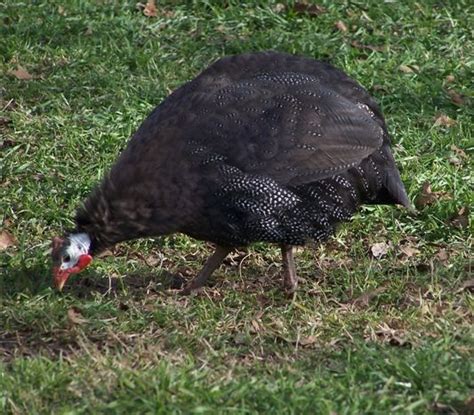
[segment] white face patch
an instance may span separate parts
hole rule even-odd
[[[66,250],[64,255],[66,260],[61,263],[60,269],[68,269],[74,267],[77,263],[80,256],[88,253],[90,247],[91,241],[89,236],[85,233],[81,233],[77,234],[73,234],[68,237],[70,244]]]

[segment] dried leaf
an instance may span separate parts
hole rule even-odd
[[[474,277],[463,282],[459,289],[458,288],[457,292],[468,291],[472,293],[474,292]]]
[[[364,308],[369,306],[370,302],[378,296],[387,290],[387,285],[383,285],[379,287],[377,287],[377,288],[364,293],[351,301],[349,302],[358,307]]]
[[[426,181],[422,184],[422,189],[415,201],[415,206],[419,209],[421,209],[436,202],[443,196],[448,194],[444,192],[434,192],[432,191],[430,182]]]
[[[18,106],[14,99],[10,99],[9,101],[5,103],[4,101],[0,100],[0,111],[10,111],[14,110]]]
[[[7,147],[12,147],[16,144],[13,140],[9,139],[2,139],[0,142],[0,149],[9,148]],[[3,181],[2,185],[4,183]]]
[[[11,75],[15,77],[20,80],[29,80],[33,79],[33,77],[26,69],[19,65],[18,65],[16,70],[12,70],[8,72]]]
[[[462,207],[456,214],[451,217],[450,222],[451,225],[460,229],[464,229],[464,228],[468,227],[469,223],[469,217],[468,219],[469,211],[468,207]]]
[[[312,335],[309,335],[311,336],[301,337],[298,343],[302,346],[308,346],[316,343],[317,341],[317,337]]]
[[[382,341],[391,345],[400,347],[404,346],[408,346],[410,344],[406,339],[404,333],[400,330],[396,330],[391,327],[386,323],[383,323],[378,326],[374,333],[377,338]]]
[[[273,7],[273,11],[276,13],[281,13],[285,11],[286,7],[283,3],[278,3]]]
[[[404,245],[400,246],[400,251],[408,258],[410,258],[414,256],[417,256],[420,252],[418,249],[410,245]]]
[[[262,331],[262,328],[257,320],[253,319],[252,321],[251,319],[251,323],[253,330],[250,330],[254,333],[257,333]]]
[[[356,48],[358,49],[365,50],[370,50],[376,52],[381,52],[385,50],[385,46],[379,45],[377,45],[363,44],[355,40],[353,41],[351,41],[351,45]]]
[[[443,126],[450,127],[455,125],[456,123],[456,121],[444,114],[439,114],[435,119],[434,126]]]
[[[237,345],[245,345],[247,342],[246,335],[242,333],[236,333],[234,337],[234,343]]]
[[[157,15],[157,9],[155,4],[155,0],[148,0],[143,10],[143,14],[148,17],[156,17]]]
[[[114,256],[113,252],[109,249],[107,249],[101,252],[97,255],[95,256],[98,258],[104,258],[112,256]]]
[[[449,259],[449,255],[446,249],[442,248],[437,252],[435,256],[437,260],[446,265]]]
[[[340,20],[335,23],[335,27],[340,31],[345,33],[346,31],[347,33],[348,29],[346,25],[343,21]]]
[[[461,158],[466,159],[468,158],[467,154],[461,149],[455,145],[453,143],[450,148],[455,154]]]
[[[452,406],[443,404],[444,403],[436,402],[432,404],[430,409],[432,413],[436,414],[451,415],[458,414],[458,413]]]
[[[88,322],[88,320],[83,317],[79,309],[78,309],[74,307],[68,309],[67,314],[68,321],[74,325],[80,325],[84,324]]]
[[[415,72],[413,67],[406,65],[400,65],[398,69],[402,72],[405,73],[410,74],[408,73],[413,73]]]
[[[454,154],[449,157],[448,161],[456,166],[461,166],[463,163],[463,161],[468,159],[469,158],[465,152],[461,149],[455,145],[453,145],[455,144],[451,145],[451,150]]]
[[[160,257],[155,255],[148,255],[145,259],[145,263],[149,266],[151,267],[155,267],[161,263],[162,261]]]
[[[445,79],[445,80],[447,83],[451,83],[455,81],[455,77],[451,74],[449,75],[447,75]]]
[[[1,230],[3,231],[0,231],[0,251],[4,250],[12,246],[15,246],[17,242],[13,235],[9,232],[5,230]]]
[[[390,248],[390,245],[385,242],[380,242],[373,245],[372,245],[370,249],[373,256],[377,259],[382,257],[386,255]]]
[[[58,8],[58,13],[63,16],[67,15],[66,14],[65,8],[63,6],[59,5]]]
[[[452,89],[450,89],[446,91],[450,97],[452,102],[456,105],[460,106],[464,104],[465,102],[465,96],[459,93]]]
[[[322,14],[326,12],[325,8],[319,5],[313,4],[309,4],[305,2],[296,2],[294,5],[293,11],[297,14],[305,14],[309,16],[314,17]]]
[[[6,117],[0,116],[0,127],[7,126],[12,122],[10,118]]]
[[[462,165],[462,161],[458,158],[454,156],[451,156],[448,160],[450,164],[457,166],[458,166]]]
[[[464,412],[466,415],[469,414],[473,414],[474,412],[474,395],[470,395],[464,402]]]

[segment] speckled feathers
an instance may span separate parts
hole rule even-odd
[[[306,58],[271,52],[263,52],[229,57],[219,60],[194,79],[171,94],[143,123],[108,175],[78,213],[77,220],[78,228],[96,236],[96,249],[125,239],[178,232],[226,246],[240,246],[256,241],[265,241],[283,244],[304,244],[308,239],[323,240],[331,233],[338,222],[349,219],[361,203],[400,203],[408,206],[408,199],[390,151],[390,142],[383,117],[376,103],[362,87],[342,72],[325,63]],[[99,204],[101,213],[93,212]]]

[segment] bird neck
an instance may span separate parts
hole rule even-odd
[[[88,235],[91,241],[91,253],[96,254],[117,243],[144,237],[165,235],[176,231],[173,220],[163,215],[157,207],[150,207],[146,201],[139,198],[123,197],[123,193],[115,189],[112,184],[105,181],[93,191],[76,214],[76,233],[84,233]]]

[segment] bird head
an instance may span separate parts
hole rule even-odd
[[[53,238],[52,247],[53,274],[55,286],[61,291],[65,283],[70,275],[77,273],[84,269],[92,261],[92,257],[89,252],[91,241],[90,237],[85,233],[75,233],[62,238],[58,237]]]

